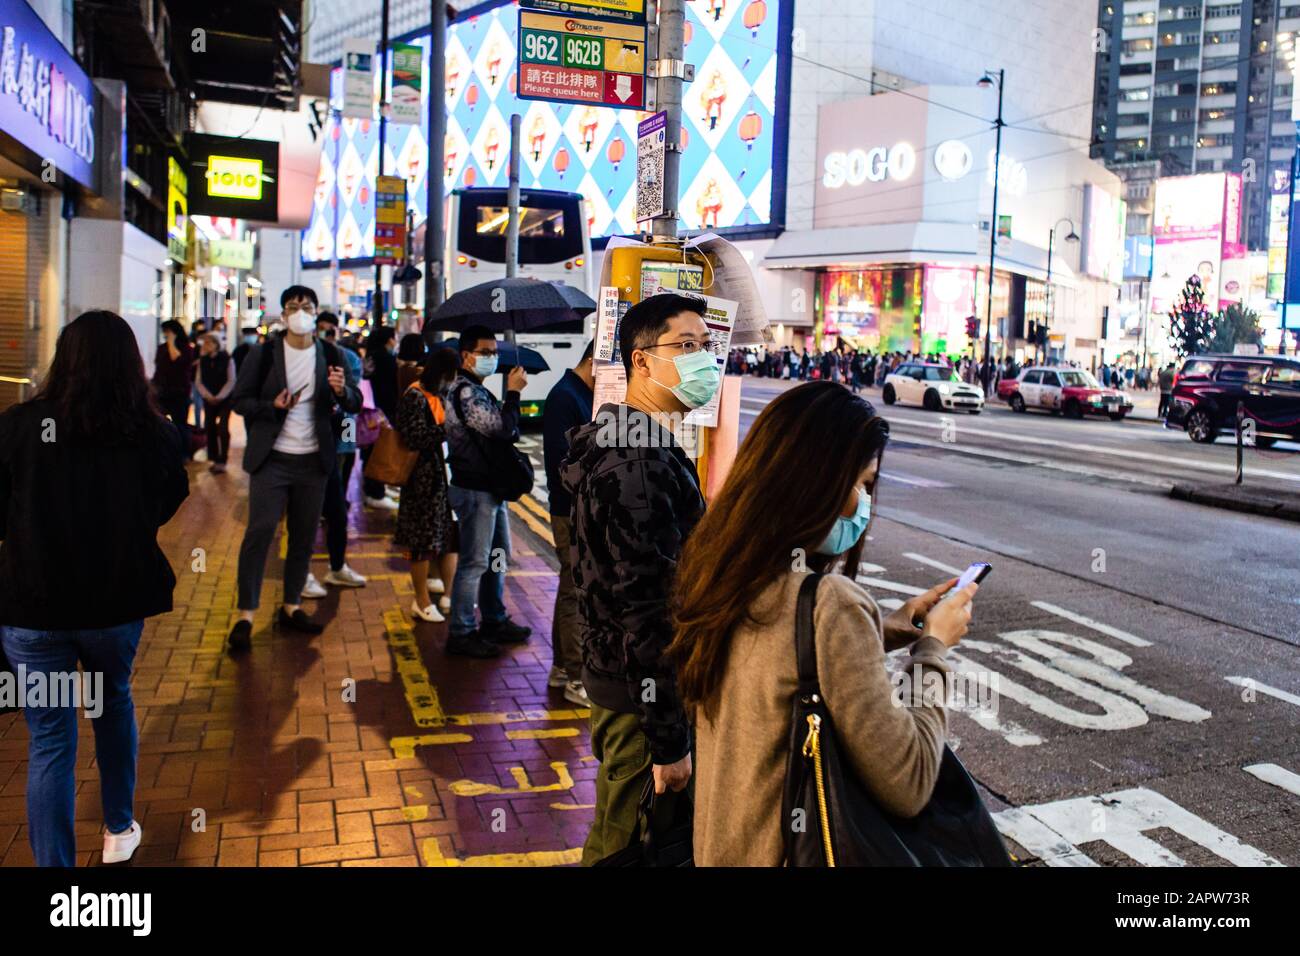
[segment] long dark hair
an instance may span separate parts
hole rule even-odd
[[[94,310],[83,313],[65,327],[58,337],[54,358],[38,392],[32,400],[45,400],[54,406],[58,425],[75,436],[104,443],[133,442],[157,426],[161,419],[135,338],[129,325],[118,315],[108,310]]]
[[[686,542],[675,575],[673,612],[676,634],[667,654],[678,667],[679,691],[686,706],[713,711],[732,632],[744,622],[755,622],[753,603],[770,584],[792,570],[800,556],[810,570],[829,571],[840,559],[815,553],[826,538],[863,471],[882,456],[890,432],[870,403],[835,382],[812,382],[793,388],[769,403],[755,421],[738,452],[725,483]],[[841,572],[855,578],[866,538],[865,532],[846,554]]]
[[[436,393],[455,379],[459,366],[459,355],[457,351],[444,347],[438,347],[431,349],[425,360],[419,382],[426,391]]]

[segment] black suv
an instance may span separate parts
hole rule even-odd
[[[1183,428],[1194,441],[1211,444],[1220,433],[1235,433],[1238,403],[1244,404],[1246,419],[1254,422],[1256,446],[1267,448],[1279,440],[1300,440],[1300,358],[1261,355],[1207,354],[1188,357],[1176,377],[1165,421],[1166,428]]]

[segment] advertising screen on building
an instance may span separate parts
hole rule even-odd
[[[446,72],[441,85],[447,108],[444,187],[506,186],[510,114],[521,114],[521,186],[582,192],[593,238],[636,233],[636,125],[648,115],[635,110],[521,100],[516,96],[518,8],[505,4],[455,22],[448,29]],[[778,29],[787,0],[749,0],[716,5],[718,16],[696,4],[687,4],[685,58],[696,67],[696,80],[685,85],[679,214],[685,228],[729,232],[772,226],[784,184],[774,185],[774,167],[783,148],[779,61],[791,42],[789,29]],[[377,172],[378,126],[375,120],[331,118],[326,127],[311,221],[303,235],[303,262],[328,263],[336,250],[341,261],[374,255],[374,183]],[[388,124],[386,173],[405,177],[416,229],[425,221],[427,198],[427,108],[422,108],[420,125]],[[423,48],[427,70],[427,35],[409,40]],[[341,97],[338,70],[334,90]]]
[[[1087,184],[1085,188],[1083,236],[1083,272],[1109,282],[1118,282],[1122,280],[1124,268],[1124,245],[1126,214],[1126,203],[1095,184]]]
[[[1201,279],[1207,307],[1216,312],[1220,306],[1223,258],[1238,258],[1242,250],[1239,242],[1241,178],[1238,174],[1207,173],[1157,180],[1152,229],[1155,243],[1152,271],[1152,312],[1158,315],[1167,312],[1190,276],[1196,273]]]

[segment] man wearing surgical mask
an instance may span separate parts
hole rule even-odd
[[[248,524],[240,550],[238,573],[239,616],[228,638],[231,652],[247,651],[251,645],[252,627],[259,602],[267,554],[281,518],[285,519],[288,537],[284,566],[283,602],[275,621],[280,628],[315,635],[324,629],[300,608],[330,470],[337,467],[335,410],[357,413],[362,405],[360,391],[337,346],[315,340],[317,297],[312,288],[294,285],[284,290],[281,300],[286,333],[271,335],[265,344],[252,347],[239,371],[232,397],[234,411],[244,418],[248,438],[242,465],[249,474]]]
[[[677,693],[673,669],[663,658],[673,636],[669,604],[677,562],[683,544],[705,511],[697,471],[671,431],[687,413],[710,402],[721,384],[721,366],[711,347],[702,298],[662,292],[631,307],[619,323],[618,335],[627,384],[625,403],[602,405],[592,422],[569,431],[570,449],[559,474],[571,497],[571,561],[578,600],[583,662],[582,680],[591,702],[592,753],[600,761],[593,826],[584,848],[583,865],[590,865],[626,847],[637,827],[639,799],[648,780],[657,794],[655,826],[672,825],[679,792],[687,788],[692,772],[690,725]]]
[[[522,368],[512,367],[506,377],[504,402],[499,402],[483,383],[499,369],[498,343],[493,332],[482,326],[470,326],[461,332],[459,340],[460,371],[443,398],[451,475],[448,495],[459,524],[459,558],[451,589],[447,654],[480,658],[499,657],[503,645],[526,643],[532,630],[511,620],[504,604],[505,560],[511,552],[508,508],[490,457],[493,445],[512,445],[519,440],[520,393],[528,380]],[[477,603],[481,621],[474,616]]]

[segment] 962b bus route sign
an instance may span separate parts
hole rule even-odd
[[[580,103],[641,110],[645,109],[645,77],[646,27],[642,24],[614,23],[592,18],[531,13],[521,9],[519,23],[519,62],[518,97],[564,103]]]

